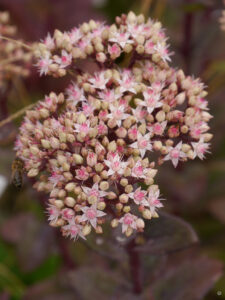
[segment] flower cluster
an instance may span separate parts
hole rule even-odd
[[[225,9],[223,9],[222,12],[222,14],[220,18],[219,19],[221,30],[225,31]],[[223,2],[225,6],[225,1],[223,1]]]
[[[11,40],[11,38],[15,38],[17,32],[17,28],[10,24],[10,18],[8,12],[0,12],[0,88],[3,88],[7,82],[17,75],[21,76],[25,76],[29,75],[29,64],[31,60],[32,55],[30,51],[25,50],[19,40],[17,41]],[[3,39],[1,36],[9,38],[9,40]]]
[[[167,66],[167,62],[171,60],[169,50],[168,52],[167,38],[162,28],[160,22],[154,22],[149,18],[145,24],[143,15],[137,16],[130,12],[128,16],[124,15],[116,18],[116,24],[109,26],[103,23],[90,20],[89,23],[84,23],[79,27],[63,33],[58,30],[55,31],[53,36],[48,35],[42,43],[40,43],[35,53],[38,59],[37,65],[39,69],[40,75],[46,74],[58,77],[66,75],[69,68],[80,59],[92,58],[98,62],[99,66],[103,67],[107,66],[110,67],[115,63],[116,59],[125,54],[132,54],[132,61],[145,58],[149,59],[163,67]]]
[[[43,49],[38,65],[41,73],[60,76],[77,68],[74,64],[75,53],[81,53],[86,57],[90,54],[99,65],[98,53],[108,58],[100,62],[99,70],[93,74],[81,71],[67,88],[65,92],[58,95],[52,92],[33,109],[27,112],[15,145],[17,154],[24,162],[28,177],[36,177],[35,188],[39,191],[46,191],[49,195],[48,213],[50,225],[60,227],[63,234],[77,240],[78,237],[85,238],[93,227],[97,234],[103,232],[102,224],[110,218],[112,227],[122,226],[122,232],[129,236],[136,230],[143,231],[145,226],[144,219],[158,217],[157,210],[163,206],[158,185],[155,184],[156,166],[170,160],[175,167],[181,162],[198,157],[202,160],[209,149],[209,141],[212,137],[209,131],[208,121],[211,117],[207,110],[206,92],[200,80],[184,75],[183,71],[170,68],[166,62],[169,58],[165,42],[166,38],[160,24],[149,19],[145,24],[143,17],[130,13],[117,19],[117,24],[110,27],[91,21],[68,33],[61,34],[57,31],[52,39],[49,35],[39,49]],[[115,62],[114,49],[119,50],[119,55],[124,52],[129,60],[127,68],[121,69]],[[61,55],[54,54],[58,48],[62,49]],[[83,51],[78,51],[83,46]]]

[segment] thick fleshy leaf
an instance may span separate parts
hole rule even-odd
[[[127,297],[123,298],[124,294],[132,295],[131,287],[125,276],[116,271],[113,271],[97,267],[96,265],[91,267],[83,267],[73,272],[68,273],[64,278],[69,286],[74,288],[83,300],[94,299],[102,300],[109,299],[126,299],[137,300],[135,296],[128,298]]]
[[[216,260],[211,259],[204,256],[191,256],[187,255],[186,260],[184,256],[179,259],[173,259],[173,263],[169,265],[164,265],[164,271],[160,273],[157,280],[143,293],[148,296],[149,290],[154,293],[154,300],[198,300],[203,299],[207,292],[211,289],[214,284],[222,274],[222,264]]]
[[[198,242],[198,238],[191,225],[180,218],[162,212],[158,218],[147,221],[143,235],[138,233],[133,235],[128,238],[121,232],[121,227],[114,229],[108,228],[106,235],[104,237],[97,237],[93,235],[85,242],[88,246],[100,254],[106,257],[124,262],[127,260],[127,255],[124,246],[128,244],[131,240],[135,239],[137,251],[146,252],[152,255],[161,255],[167,253],[184,249]]]
[[[123,261],[127,259],[126,254],[124,250],[124,246],[129,240],[134,238],[133,236],[130,238],[126,238],[126,237],[121,231],[121,227],[113,229],[109,226],[105,225],[105,231],[104,236],[97,236],[93,234],[88,237],[87,241],[84,242],[87,246],[96,252],[100,255],[106,258],[115,260],[119,261]]]
[[[141,252],[146,252],[153,255],[159,255],[181,250],[186,248],[198,242],[198,238],[196,234],[191,225],[186,222],[180,218],[164,213],[160,213],[159,218],[153,219],[146,222],[146,226],[143,235],[144,240],[142,245],[136,248]]]
[[[225,198],[220,198],[212,200],[209,204],[209,210],[221,223],[225,224]]]

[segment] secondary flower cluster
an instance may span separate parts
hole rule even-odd
[[[91,58],[98,62],[100,67],[105,66],[111,67],[122,54],[127,54],[132,53],[132,60],[143,59],[149,59],[163,67],[167,65],[167,61],[170,61],[170,54],[166,42],[167,38],[162,28],[160,22],[154,22],[149,18],[145,24],[143,15],[135,16],[132,12],[127,15],[123,15],[116,18],[116,24],[109,26],[103,23],[90,20],[89,23],[83,23],[79,28],[75,27],[69,32],[63,33],[56,29],[52,38],[49,34],[45,40],[41,43],[36,51],[36,55],[38,59],[37,65],[41,75],[46,74],[58,77],[66,75],[68,70],[77,60],[82,59]]]
[[[3,88],[7,82],[11,80],[14,76],[18,75],[21,76],[25,76],[29,75],[29,70],[28,66],[31,59],[31,52],[24,50],[23,46],[20,43],[20,41],[14,42],[16,41],[6,40],[1,38],[1,36],[11,38],[15,38],[17,32],[17,28],[10,24],[10,18],[8,12],[0,12],[0,88]]]
[[[83,238],[90,233],[93,227],[97,234],[103,232],[102,224],[110,217],[112,228],[122,224],[122,232],[129,236],[134,230],[143,231],[145,224],[143,220],[158,216],[157,211],[162,205],[159,188],[155,183],[154,178],[157,172],[156,166],[170,160],[175,168],[180,161],[197,158],[203,159],[209,148],[208,143],[212,136],[208,131],[208,122],[212,116],[207,112],[206,92],[200,80],[184,75],[183,71],[173,69],[164,62],[165,56],[158,56],[157,61],[152,57],[159,54],[157,45],[166,39],[158,23],[149,20],[144,25],[143,18],[130,14],[117,19],[119,28],[103,42],[104,48],[101,53],[107,56],[110,43],[121,47],[120,52],[128,45],[132,45],[129,68],[122,69],[115,65],[111,56],[94,75],[82,71],[68,87],[65,92],[58,95],[52,92],[32,110],[27,112],[16,143],[17,154],[24,162],[28,177],[36,177],[36,190],[49,193],[49,205],[48,210],[50,225],[60,227],[64,235],[75,239],[79,237]],[[106,27],[109,34],[116,26],[107,27],[91,21],[78,28],[79,40],[83,40],[96,31],[90,28],[91,24],[98,24],[96,30],[99,35],[99,28]],[[145,53],[137,53],[138,39],[144,38],[143,47],[153,36],[153,53],[149,55],[147,61]],[[49,73],[57,76],[71,64],[62,67],[61,61],[54,70],[53,66],[59,57],[48,56],[48,59],[53,60],[44,73]],[[48,38],[47,48],[56,50],[55,40]],[[121,44],[120,36],[121,32],[127,36],[125,44]],[[89,46],[94,47],[94,41],[89,41]],[[83,34],[80,28],[88,28]],[[78,47],[71,45],[72,51]]]
[[[222,12],[222,14],[220,18],[219,19],[221,30],[225,31],[225,9],[223,9]],[[223,1],[223,2],[225,6],[225,1]]]

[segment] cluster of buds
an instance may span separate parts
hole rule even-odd
[[[15,76],[29,76],[29,67],[32,55],[30,51],[25,50],[20,40],[13,41],[12,38],[15,39],[17,31],[16,27],[10,24],[10,18],[8,12],[0,12],[0,88],[2,89],[6,84],[8,82]],[[10,38],[7,40],[3,38]]]
[[[83,23],[80,27],[72,29],[70,32],[61,32],[58,30],[55,31],[53,36],[48,35],[44,41],[38,45],[35,54],[38,60],[37,65],[39,69],[40,75],[47,74],[56,77],[60,77],[66,75],[69,68],[75,64],[78,60],[90,58],[95,60],[100,67],[111,67],[115,65],[118,58],[124,54],[128,54],[132,55],[132,61],[140,59],[149,59],[155,63],[160,65],[162,68],[168,66],[167,62],[170,61],[170,55],[166,41],[167,39],[163,30],[160,22],[154,22],[149,18],[145,24],[144,15],[135,16],[132,12],[127,15],[123,15],[116,18],[116,23],[110,26],[91,20],[87,23]]]
[[[183,70],[175,70],[166,63],[165,56],[159,54],[158,49],[162,46],[166,49],[165,43],[166,39],[160,24],[149,20],[144,24],[144,17],[130,13],[117,19],[119,29],[114,25],[107,27],[91,21],[72,31],[74,35],[67,33],[62,35],[57,33],[54,39],[48,36],[42,45],[48,58],[51,62],[42,73],[51,74],[57,76],[65,72],[74,70],[71,66],[74,55],[78,48],[88,38],[88,44],[92,50],[90,54],[95,56],[96,46],[95,38],[102,46],[100,52],[107,57],[107,61],[101,63],[101,69],[92,75],[82,71],[68,87],[65,92],[58,95],[52,92],[32,110],[27,111],[25,119],[21,126],[15,147],[18,156],[23,160],[28,177],[36,178],[35,189],[49,193],[49,203],[48,210],[50,225],[61,228],[62,234],[73,239],[84,238],[94,229],[96,233],[102,233],[105,221],[109,219],[113,228],[121,225],[123,233],[128,237],[135,231],[143,232],[145,224],[144,220],[158,217],[157,210],[163,206],[158,185],[155,183],[156,167],[170,160],[175,168],[180,161],[192,160],[196,157],[203,159],[209,148],[208,142],[213,137],[209,132],[208,122],[211,117],[207,110],[206,92],[200,80],[184,75]],[[127,55],[130,60],[129,66],[123,70],[116,65],[114,57],[110,56],[110,47],[120,47],[120,53],[128,48],[132,50]],[[58,63],[61,58],[55,54],[50,56],[59,47],[68,48],[61,51],[71,62],[66,66]],[[146,48],[150,40],[153,44],[152,53],[146,54]],[[125,43],[121,43],[121,34],[126,36]],[[83,52],[85,59],[88,54],[86,46]],[[143,54],[138,50],[142,44]],[[95,62],[100,63],[96,55]]]
[[[225,9],[223,9],[222,12],[222,14],[220,18],[219,19],[221,30],[225,31]],[[223,2],[225,6],[225,1],[223,1]]]

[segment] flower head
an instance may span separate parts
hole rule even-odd
[[[199,79],[184,75],[183,71],[169,67],[170,55],[165,34],[159,23],[155,26],[151,19],[145,20],[130,13],[117,19],[116,25],[110,27],[102,23],[91,21],[64,33],[55,30],[53,37],[48,36],[38,48],[38,62],[41,73],[59,77],[76,72],[75,80],[64,92],[57,95],[53,92],[32,109],[27,111],[15,145],[18,157],[24,162],[27,175],[36,179],[35,188],[39,191],[43,191],[49,194],[49,205],[48,210],[50,225],[60,227],[63,234],[75,240],[79,237],[84,238],[93,230],[98,234],[103,232],[103,224],[110,218],[112,227],[122,224],[122,232],[129,236],[135,231],[144,231],[144,218],[158,217],[157,210],[162,207],[158,185],[154,184],[158,166],[171,159],[174,168],[181,162],[198,157],[202,160],[209,149],[209,142],[212,136],[209,132],[208,123],[211,117],[208,110],[204,86]],[[89,73],[85,65],[80,70],[76,64],[77,60],[90,59],[96,64],[95,73]],[[119,68],[115,60],[123,54],[130,61],[127,69]]]

